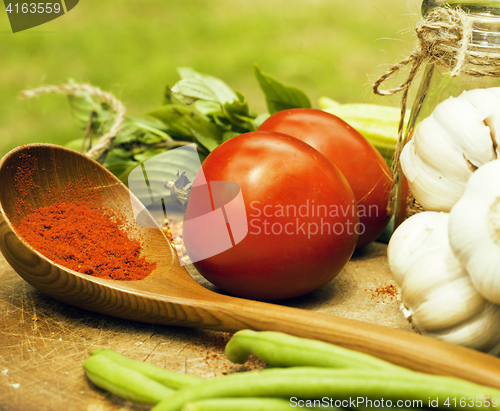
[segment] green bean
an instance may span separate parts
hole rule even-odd
[[[102,355],[107,357],[116,363],[123,366],[136,371],[168,387],[176,390],[185,386],[197,384],[205,380],[195,376],[175,372],[167,370],[149,363],[145,363],[141,361],[133,360],[112,350],[102,348],[91,351],[91,355]]]
[[[149,378],[137,371],[122,366],[102,355],[93,355],[85,360],[83,364],[86,374],[92,383],[116,395],[128,400],[141,403],[156,404],[162,400],[172,395],[175,391]]]
[[[310,339],[301,338],[278,332],[265,331],[259,332],[248,330],[242,330],[235,333],[227,344],[225,350],[226,357],[231,361],[237,363],[244,363],[250,354],[254,354],[273,367],[305,366],[339,368],[376,369],[398,371],[409,371],[406,369],[369,355],[340,347],[327,343]]]
[[[313,399],[350,400],[364,398],[381,401],[391,401],[393,407],[398,400],[422,401],[422,406],[428,406],[428,398],[478,398],[491,397],[500,398],[500,390],[485,387],[454,378],[429,375],[414,372],[400,373],[376,370],[342,370],[314,367],[292,367],[283,369],[272,369],[234,374],[206,381],[198,385],[181,389],[166,400],[161,402],[154,407],[153,411],[179,411],[187,403],[203,399],[229,397],[273,397],[293,399]],[[468,411],[485,409],[474,403],[472,407],[467,407]],[[459,404],[455,405],[451,401],[449,409],[460,409]]]
[[[258,398],[251,397],[247,398],[220,398],[200,400],[186,403],[182,409],[182,411],[232,411],[236,410],[241,411],[290,411],[290,402],[291,401],[279,398]]]

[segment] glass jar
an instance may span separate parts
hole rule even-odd
[[[416,95],[402,140],[402,146],[409,142],[420,123],[432,113],[438,104],[450,97],[456,97],[468,90],[500,86],[500,78],[497,74],[491,75],[475,75],[459,73],[460,74],[452,78],[449,68],[445,68],[434,62],[429,62],[424,68],[419,88]],[[423,0],[421,10],[424,17],[437,8],[460,8],[465,12],[472,25],[472,38],[469,44],[467,53],[489,53],[500,61],[500,0],[485,1],[471,0],[467,1],[449,0]],[[408,187],[408,183],[400,165],[395,171],[397,175],[397,182],[395,196],[395,228],[411,215],[424,210],[413,197]],[[475,68],[474,64],[468,63],[468,68]],[[477,68],[484,69],[485,65],[479,64]],[[498,67],[493,72],[499,71]],[[461,46],[457,44],[457,49]]]

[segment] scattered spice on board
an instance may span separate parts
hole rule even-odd
[[[205,377],[208,373],[218,375],[225,375],[239,372],[262,369],[266,367],[267,364],[256,356],[252,354],[244,364],[235,364],[228,360],[225,354],[225,347],[233,334],[225,332],[206,330],[201,333],[194,333],[186,343],[183,349],[192,352],[197,361],[196,371],[191,368],[190,373],[196,374],[198,370],[198,376]]]
[[[377,288],[373,290],[371,299],[387,299],[391,301],[396,301],[399,295],[399,292],[396,286],[392,284],[389,284],[389,285],[377,287]]]

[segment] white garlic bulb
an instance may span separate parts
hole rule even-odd
[[[388,258],[391,271],[401,290],[404,313],[411,318],[415,328],[424,334],[452,343],[487,352],[496,352],[500,339],[498,327],[500,323],[500,306],[490,303],[480,295],[473,285],[468,274],[452,252],[448,239],[448,230],[449,214],[434,212],[422,212],[411,217],[405,221],[396,229],[388,245]]]
[[[418,125],[412,138],[403,148],[400,159],[402,169],[407,179],[412,194],[425,210],[449,212],[462,195],[467,181],[475,170],[482,165],[497,158],[500,150],[497,144],[497,137],[500,141],[500,92],[500,88],[467,90],[459,96],[450,98],[440,103],[431,114]]]
[[[451,210],[449,225],[449,239],[452,250],[468,272],[474,285],[485,299],[500,305],[500,160],[495,160],[480,167],[468,180],[464,194]]]

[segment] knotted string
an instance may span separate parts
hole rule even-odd
[[[420,67],[425,64],[430,63],[444,67],[454,77],[463,74],[475,76],[500,76],[500,58],[497,54],[474,51],[469,50],[472,42],[473,28],[472,21],[462,9],[438,8],[431,12],[416,24],[415,30],[418,41],[414,51],[407,57],[397,63],[375,81],[373,88],[374,93],[383,96],[392,95],[402,91],[401,102],[401,112],[398,130],[398,138],[392,168],[394,177],[389,207],[389,211],[393,213],[394,207],[395,191],[402,147],[403,133],[408,96],[411,85],[417,74]],[[380,85],[406,66],[410,67],[408,75],[404,81],[397,87],[387,90],[380,90]]]
[[[59,93],[72,95],[79,92],[83,92],[96,97],[107,103],[113,108],[116,113],[114,122],[109,131],[102,135],[96,145],[91,148],[86,154],[89,157],[100,162],[103,162],[107,154],[112,147],[114,139],[120,131],[125,118],[126,110],[122,102],[110,93],[105,92],[98,88],[87,84],[61,84],[61,85],[41,87],[30,90],[26,90],[20,93],[20,99],[35,97],[33,96],[49,93]]]

